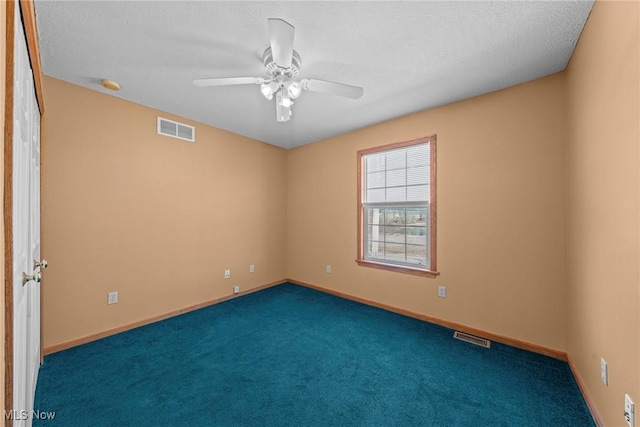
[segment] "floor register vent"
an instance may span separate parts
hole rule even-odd
[[[491,348],[490,347],[491,342],[489,340],[472,335],[457,331],[454,331],[454,338],[473,344],[487,348]]]

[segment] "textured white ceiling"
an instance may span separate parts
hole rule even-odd
[[[261,2],[163,2],[159,1],[129,2],[118,1],[72,2],[37,0],[35,6],[44,74],[285,148],[306,144],[385,120],[486,93],[561,71],[566,67],[594,1],[453,1]],[[264,100],[257,85],[199,88],[192,85],[192,79],[243,76],[265,76],[261,53],[269,46],[267,18],[282,18],[296,27],[294,46],[303,59],[299,77],[325,79],[364,87],[364,95],[359,101],[307,91],[294,103],[291,121],[277,124],[274,101]],[[120,82],[122,89],[116,93],[107,91],[98,84],[102,78]]]

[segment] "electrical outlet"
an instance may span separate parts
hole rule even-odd
[[[108,304],[116,304],[118,301],[118,292],[116,291],[112,292],[109,292],[108,295]]]
[[[446,287],[444,286],[438,286],[438,296],[442,298],[446,298]]]
[[[249,271],[250,273],[254,273],[255,271],[255,267],[253,264],[249,266]]]
[[[327,274],[331,274],[332,270],[332,269],[331,265],[326,265],[326,272]]]
[[[608,386],[608,366],[606,361],[602,358],[601,359],[600,367],[601,373],[601,379],[605,386]]]
[[[234,294],[238,294],[240,291],[240,287],[239,285],[235,285],[233,288],[233,292]]]
[[[225,279],[229,279],[231,277],[231,273],[230,269],[226,269],[225,271],[224,269],[224,277]]]
[[[624,412],[625,420],[626,420],[629,427],[635,427],[635,406],[633,402],[628,394],[625,394],[625,403]]]

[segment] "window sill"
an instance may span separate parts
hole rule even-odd
[[[367,260],[357,259],[356,262],[359,266],[367,267],[402,273],[407,274],[415,275],[430,278],[434,278],[440,274],[439,272],[423,269],[400,266],[395,266],[369,261]]]

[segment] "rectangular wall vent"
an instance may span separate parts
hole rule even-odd
[[[166,119],[161,117],[157,117],[157,133],[163,135],[180,139],[192,142],[195,142],[195,128],[192,126]]]
[[[491,348],[490,347],[491,342],[489,340],[472,335],[457,331],[454,331],[454,338],[473,344],[487,348]]]

